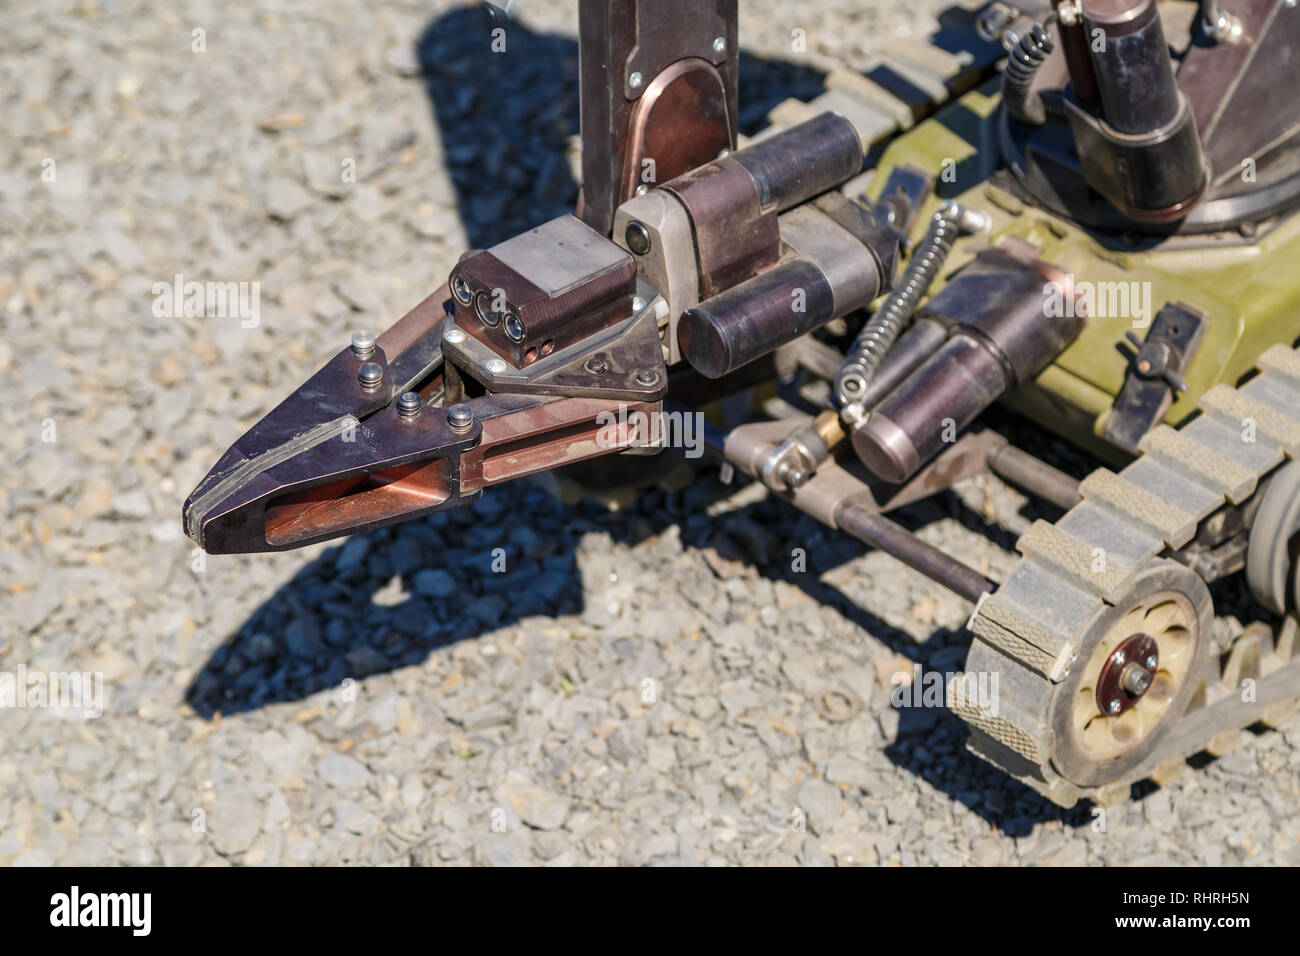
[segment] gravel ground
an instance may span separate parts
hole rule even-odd
[[[942,710],[892,708],[888,677],[899,669],[961,667],[966,605],[885,557],[709,475],[686,491],[649,493],[629,511],[563,505],[529,484],[492,491],[472,509],[290,554],[200,559],[179,530],[180,501],[222,450],[361,326],[383,327],[443,279],[458,254],[565,211],[575,195],[567,152],[577,125],[575,4],[558,0],[518,1],[506,56],[491,57],[484,14],[443,3],[288,2],[174,5],[108,1],[9,5],[0,16],[0,76],[6,134],[0,141],[0,462],[0,670],[102,672],[105,710],[98,720],[32,707],[0,711],[0,864],[579,863],[1251,864],[1300,862],[1300,722],[1247,739],[1237,752],[1103,816],[1057,809],[964,753],[962,727]],[[743,1],[745,127],[786,95],[812,95],[832,55],[860,66],[902,31],[924,36],[937,3]],[[905,514],[923,535],[997,577],[1008,569],[1006,550],[1035,512],[1016,492],[982,478]],[[179,273],[187,279],[260,282],[260,320],[156,317],[152,287]],[[856,695],[863,707],[845,719],[827,719],[818,703],[827,693]],[[806,30],[808,54],[789,51],[794,28]],[[507,553],[506,573],[491,570],[495,548]],[[357,182],[343,183],[338,170],[351,159]]]

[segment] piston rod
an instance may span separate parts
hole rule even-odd
[[[977,571],[926,542],[891,519],[850,502],[845,502],[834,512],[834,522],[837,527],[859,540],[892,556],[969,601],[976,602],[983,594],[992,592],[996,585]]]
[[[1011,484],[1046,500],[1064,510],[1068,510],[1080,501],[1079,482],[1067,474],[1014,446],[1007,444],[991,450],[987,457],[987,463],[991,471]]]

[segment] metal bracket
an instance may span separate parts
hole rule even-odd
[[[1129,356],[1130,362],[1124,385],[1116,399],[1104,429],[1104,438],[1136,455],[1140,439],[1161,420],[1171,404],[1175,393],[1187,390],[1182,379],[1204,335],[1208,317],[1200,311],[1181,303],[1167,303],[1154,318],[1145,341],[1138,340],[1135,333],[1129,332],[1126,337],[1137,350]],[[1122,345],[1116,344],[1122,353],[1128,354]]]
[[[668,379],[653,303],[636,315],[592,335],[578,343],[555,352],[520,369],[501,359],[494,351],[456,325],[450,317],[444,323],[442,341],[447,360],[493,393],[533,394],[622,400],[632,402],[660,401],[667,392]]]
[[[873,206],[874,215],[898,233],[904,246],[910,247],[909,235],[922,205],[933,192],[935,178],[914,165],[903,163],[892,168],[877,201]]]

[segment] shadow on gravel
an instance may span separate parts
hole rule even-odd
[[[969,640],[963,632],[940,627],[920,643],[820,578],[864,552],[861,543],[769,499],[711,518],[705,509],[728,490],[707,473],[683,491],[646,490],[631,507],[613,513],[594,503],[567,505],[527,482],[493,488],[471,507],[352,537],[309,562],[254,612],[212,656],[188,688],[186,699],[207,720],[301,698],[378,673],[421,664],[435,650],[534,618],[538,627],[587,610],[583,594],[606,569],[600,544],[591,562],[578,562],[588,534],[632,547],[675,527],[683,547],[703,552],[715,575],[703,593],[725,592],[727,579],[756,572],[771,582],[784,581],[811,597],[810,608],[830,608],[896,653],[920,663],[927,672],[961,670]],[[897,738],[884,749],[889,759],[1012,835],[1024,835],[1039,821],[1058,819],[1080,826],[1091,819],[1085,810],[1062,811],[964,751],[965,726],[943,708],[900,708]],[[913,530],[949,516],[1009,548],[1011,539],[964,507],[954,495],[944,494],[900,510],[894,517]],[[791,570],[790,552],[796,546],[805,550],[807,569]],[[656,559],[649,555],[617,572],[639,574]],[[678,581],[669,600],[680,600],[688,588]],[[696,609],[707,618],[715,610],[702,598]],[[604,641],[617,642],[623,631],[611,627]]]
[[[212,656],[187,690],[187,701],[203,717],[248,711],[272,703],[296,700],[353,679],[420,663],[436,649],[535,617],[549,619],[585,612],[583,576],[601,572],[581,568],[577,557],[587,534],[606,535],[612,543],[633,546],[675,528],[684,547],[703,552],[715,575],[714,588],[723,590],[727,580],[755,571],[770,581],[784,581],[812,598],[811,607],[829,607],[892,650],[932,668],[957,669],[965,656],[962,633],[939,628],[922,645],[819,578],[863,553],[861,543],[769,499],[712,518],[706,510],[711,502],[731,492],[707,472],[683,491],[645,490],[631,506],[614,512],[590,500],[569,506],[527,481],[490,489],[473,506],[350,537],[309,562],[264,602]],[[917,528],[948,516],[995,534],[952,495],[940,495],[895,514],[907,526]],[[795,546],[805,551],[806,569],[792,571],[790,553]],[[714,612],[703,599],[696,608],[707,618]],[[656,559],[648,554],[634,572]]]
[[[960,670],[969,638],[942,628],[920,644],[818,578],[862,553],[862,544],[770,499],[712,519],[704,508],[725,490],[709,475],[682,491],[648,490],[630,508],[613,513],[592,502],[569,507],[527,482],[492,489],[472,507],[352,537],[304,566],[217,649],[187,690],[186,699],[198,714],[208,719],[302,698],[350,680],[421,663],[435,650],[534,617],[550,619],[584,612],[582,571],[577,556],[585,535],[593,532],[630,546],[677,526],[683,546],[705,551],[719,579],[753,567],[771,581],[783,580],[928,670]],[[455,9],[429,24],[416,48],[470,245],[486,247],[572,209],[578,192],[566,158],[569,138],[578,132],[577,44],[572,38],[534,33],[518,24],[507,24],[507,53],[490,53],[491,30],[498,24],[482,7]],[[1077,826],[1091,819],[1085,810],[1062,811],[964,751],[965,725],[941,708],[902,708],[896,741],[885,749],[890,759],[1012,835],[1024,835],[1039,821],[1060,819]],[[741,56],[740,127],[747,134],[762,128],[769,110],[786,97],[810,98],[822,90],[822,74],[799,65]],[[1009,550],[1015,536],[987,524],[950,493],[905,508],[894,516],[911,529],[951,516]],[[795,543],[807,553],[807,570],[791,571],[789,553]],[[1039,506],[1030,504],[1027,517],[1045,516]]]
[[[567,159],[570,138],[579,133],[578,43],[573,37],[535,33],[519,22],[495,19],[485,7],[459,7],[437,18],[426,27],[415,49],[444,150],[448,169],[471,248],[485,248],[574,209],[579,191]],[[824,90],[823,74],[804,66],[741,54],[738,122],[743,133],[757,132],[771,108],[786,97],[810,98]],[[504,28],[505,52],[492,53],[493,29]]]

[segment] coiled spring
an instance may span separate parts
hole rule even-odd
[[[960,225],[965,211],[954,202],[945,202],[935,214],[924,237],[915,251],[901,279],[885,302],[860,331],[835,382],[836,398],[841,409],[860,406],[874,375],[899,334],[910,320],[920,301],[942,267],[960,231]]]
[[[1054,48],[1053,41],[1041,25],[1033,24],[1020,38],[1019,42],[1010,50],[1002,81],[1002,96],[1008,110],[1019,120],[1035,125],[1043,125],[1049,116],[1055,119],[1064,119],[1064,112],[1058,99],[1045,97],[1030,90],[1039,67]]]

